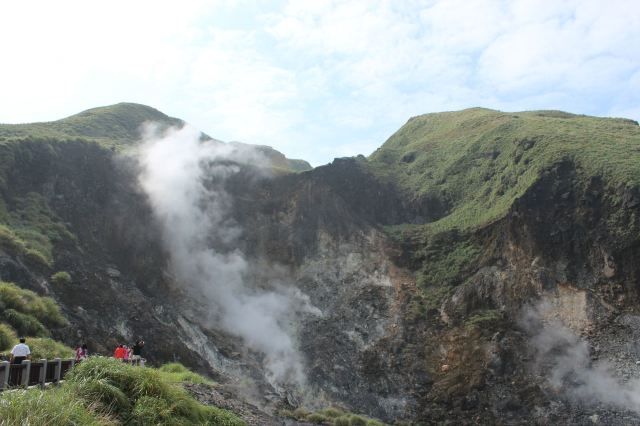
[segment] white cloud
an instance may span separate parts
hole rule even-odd
[[[274,140],[289,128],[297,118],[297,112],[291,105],[298,96],[298,89],[295,75],[289,70],[270,63],[256,47],[256,34],[237,31],[210,30],[208,43],[202,47],[192,61],[187,86],[189,98],[201,108],[201,121],[210,120],[206,125],[231,138],[246,140]]]
[[[513,18],[512,24],[493,42],[484,49],[479,61],[479,72],[481,79],[491,88],[507,95],[512,91],[538,92],[561,87],[574,90],[592,89],[618,82],[618,78],[637,68],[640,51],[632,44],[623,50],[618,43],[621,38],[632,43],[640,34],[638,30],[625,25],[620,26],[622,18],[619,14],[626,12],[623,7],[613,14],[609,11],[612,7],[601,2],[573,2],[574,8],[557,9],[554,14],[543,13],[546,9],[530,7],[518,7],[521,3],[516,2],[511,14]],[[635,18],[631,14],[623,20],[633,21],[639,17],[637,12]],[[533,13],[533,19],[527,18],[529,12]]]
[[[0,8],[5,21],[0,28],[0,40],[4,61],[0,71],[0,121],[29,121],[58,118],[85,108],[127,100],[150,104],[168,113],[185,119],[215,137],[272,145],[290,155],[308,158],[315,164],[326,162],[349,146],[365,146],[356,141],[382,141],[413,115],[435,111],[481,106],[515,109],[550,108],[595,114],[638,110],[638,74],[640,70],[640,8],[636,0],[573,0],[541,2],[537,0],[413,0],[399,3],[388,0],[335,0],[268,2],[201,0],[169,5],[149,1],[131,2],[118,1],[97,5],[79,1],[11,3]]]
[[[52,114],[61,110],[60,105],[70,105],[73,109],[66,109],[66,113],[78,112],[76,108],[94,106],[113,93],[125,98],[137,97],[136,89],[152,83],[171,85],[183,73],[184,47],[194,41],[192,26],[205,6],[212,6],[212,2],[192,2],[189,8],[164,7],[153,1],[93,3],[77,1],[65,1],[57,2],[5,2],[0,8],[4,20],[0,29],[0,41],[3,54],[3,65],[0,69],[0,90],[4,99],[0,108],[3,121],[23,121],[58,117]]]

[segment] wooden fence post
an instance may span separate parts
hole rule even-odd
[[[61,376],[61,359],[59,358],[55,358],[53,362],[56,364],[55,369],[54,376],[54,380],[56,384],[59,384]]]
[[[42,365],[40,371],[39,378],[39,382],[42,389],[44,389],[46,384],[47,363],[47,359],[41,359],[40,362]]]
[[[2,361],[2,375],[0,375],[0,390],[3,390],[8,388],[8,382],[10,371],[10,365],[9,361]]]
[[[21,382],[21,386],[28,388],[30,376],[31,365],[31,361],[29,360],[23,360],[21,364],[25,366],[22,370]]]

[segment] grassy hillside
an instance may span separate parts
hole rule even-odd
[[[42,297],[33,292],[19,287],[14,284],[0,281],[0,352],[8,353],[13,346],[18,343],[18,336],[26,336],[27,342],[30,347],[33,359],[61,357],[71,357],[75,353],[72,349],[50,338],[50,330],[66,326],[67,322],[55,301],[48,297]]]
[[[139,128],[142,123],[150,121],[169,126],[174,125],[179,126],[183,124],[182,120],[170,117],[155,109],[144,105],[129,103],[121,103],[114,105],[90,109],[75,115],[56,121],[39,123],[19,124],[0,124],[0,139],[35,138],[60,139],[68,139],[85,138],[101,142],[110,145],[128,143],[139,139]]]
[[[572,161],[581,177],[599,176],[610,186],[636,187],[640,185],[640,126],[631,120],[582,116],[556,111],[536,111],[516,113],[507,113],[481,108],[474,108],[461,111],[431,114],[414,117],[386,141],[369,159],[368,165],[382,179],[394,182],[409,198],[418,199],[430,196],[443,200],[449,207],[449,214],[427,227],[435,232],[454,228],[463,229],[478,227],[502,217],[517,198],[522,196],[539,178],[544,171],[563,161]]]
[[[64,327],[67,323],[55,301],[48,297],[42,297],[29,290],[23,289],[12,283],[0,281],[0,324],[3,330],[9,335],[19,334],[23,336],[34,336],[41,337],[49,335],[49,328]],[[9,346],[0,344],[0,350],[9,348]],[[0,336],[0,342],[5,340]]]

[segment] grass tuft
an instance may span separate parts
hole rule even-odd
[[[159,368],[160,373],[165,380],[174,383],[180,383],[185,382],[197,384],[213,384],[213,382],[205,377],[189,370],[183,365],[179,363],[168,363]]]
[[[49,327],[60,327],[66,325],[67,323],[58,306],[54,300],[48,297],[42,297],[29,290],[23,289],[12,283],[0,282],[0,304],[4,309],[16,311],[22,314],[29,315],[34,318],[42,324]]]
[[[385,424],[378,420],[355,414],[346,412],[338,408],[332,407],[312,412],[302,407],[299,407],[293,411],[287,410],[280,411],[281,416],[293,418],[299,421],[317,424],[321,424],[335,426],[361,426],[384,426]]]
[[[75,356],[75,351],[71,348],[59,342],[47,337],[37,338],[27,337],[26,342],[30,348],[32,355],[32,359],[52,359],[57,357],[64,358],[70,358]]]
[[[28,314],[24,314],[13,309],[5,309],[1,314],[3,320],[13,327],[20,336],[37,336],[41,337],[50,335],[49,333],[42,323],[33,316]]]
[[[59,285],[66,285],[70,284],[72,280],[71,276],[68,272],[64,271],[58,271],[51,276],[51,281],[56,284]]]
[[[10,350],[17,340],[18,339],[15,330],[8,325],[0,322],[0,351]]]

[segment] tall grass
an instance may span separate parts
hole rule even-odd
[[[70,426],[105,426],[118,425],[118,422],[94,410],[85,402],[73,394],[73,390],[65,385],[61,387],[45,391],[35,389],[27,390],[16,390],[0,394],[0,426],[27,425]]]
[[[233,426],[245,425],[243,421],[232,413],[218,408],[200,404],[178,385],[167,381],[161,372],[152,368],[133,367],[111,358],[92,357],[76,366],[65,378],[64,383],[59,387],[44,391],[38,390],[7,392],[0,394],[0,426],[24,424],[59,426],[70,425],[208,425]]]
[[[160,371],[155,369],[134,367],[110,358],[93,357],[79,365],[68,375],[66,385],[72,388],[75,394],[97,407],[99,412],[112,416],[125,424],[145,425],[150,424],[187,424],[240,425],[244,423],[230,412],[200,404],[183,389],[167,380]]]

